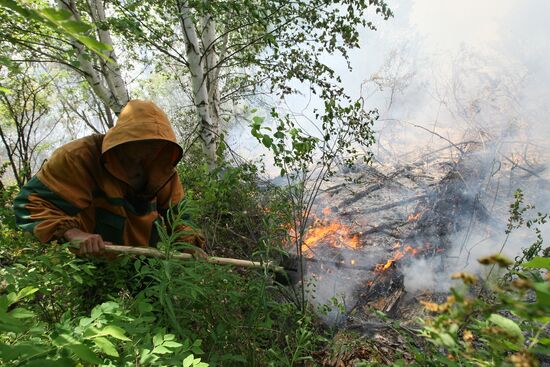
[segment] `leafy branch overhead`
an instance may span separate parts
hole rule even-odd
[[[376,29],[369,17],[378,15],[387,20],[392,14],[383,0],[360,1],[322,0],[290,2],[279,0],[217,2],[195,1],[114,1],[115,15],[108,21],[113,31],[120,35],[126,47],[136,54],[144,55],[143,62],[152,62],[160,71],[169,65],[189,75],[192,98],[198,116],[200,136],[207,156],[214,162],[226,122],[235,120],[235,106],[267,94],[283,97],[291,94],[314,93],[327,105],[319,114],[323,116],[318,123],[323,125],[324,135],[336,133],[342,120],[356,131],[362,130],[362,135],[368,135],[362,126],[366,119],[359,112],[355,101],[345,94],[340,78],[326,61],[328,55],[339,55],[349,67],[349,50],[358,47],[361,28]],[[287,133],[294,129],[281,113],[275,110],[271,115]],[[138,52],[144,44],[150,51],[149,55]]]
[[[30,22],[34,22],[47,28],[63,36],[76,39],[90,50],[109,61],[109,57],[104,52],[112,50],[112,46],[97,41],[91,34],[95,26],[81,20],[72,19],[72,14],[66,10],[48,7],[36,9],[15,0],[0,0],[0,6],[3,19],[12,15],[20,16]],[[7,60],[0,59],[0,63],[6,64]],[[3,13],[10,10],[13,14]]]

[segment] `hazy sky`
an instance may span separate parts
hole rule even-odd
[[[442,0],[387,0],[394,13],[394,17],[385,22],[372,14],[379,31],[364,31],[361,40],[361,48],[350,53],[353,72],[349,73],[340,59],[328,57],[328,61],[341,74],[348,93],[354,96],[368,95],[367,107],[380,109],[385,118],[393,118],[431,126],[437,118],[440,132],[453,138],[451,128],[461,133],[469,129],[475,124],[492,129],[491,124],[498,124],[505,130],[512,119],[528,121],[528,130],[537,124],[550,133],[545,120],[550,111],[547,105],[550,95],[550,23],[547,18],[550,13],[550,0],[464,0],[460,1]],[[291,111],[312,115],[311,109],[320,104],[308,96],[288,98],[286,102]],[[389,110],[389,93],[387,83],[380,92],[374,84],[363,84],[374,77],[387,77],[402,84],[396,91]],[[243,144],[244,154],[251,150],[256,157],[257,151],[248,140]],[[411,146],[411,135],[407,134],[401,143],[405,146]],[[236,132],[237,141],[242,142],[242,132]],[[475,116],[469,114],[476,109],[482,111]],[[376,127],[381,132],[382,123]]]

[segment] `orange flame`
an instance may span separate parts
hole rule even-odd
[[[392,266],[392,264],[401,259],[405,256],[408,255],[414,256],[418,254],[421,250],[416,249],[409,245],[407,245],[402,251],[398,251],[388,260],[387,260],[385,264],[379,264],[375,265],[374,271],[377,272],[382,272],[388,269]],[[395,246],[400,242],[398,242],[391,248],[395,248]]]
[[[359,234],[352,233],[350,227],[347,226],[335,220],[333,220],[327,223],[322,221],[318,221],[306,232],[302,247],[302,251],[305,257],[313,257],[312,249],[319,245],[321,243],[323,243],[334,248],[345,248],[353,250],[360,248],[360,241]]]
[[[407,220],[408,222],[412,222],[416,221],[420,219],[422,213],[420,211],[419,213],[413,214],[409,214]]]

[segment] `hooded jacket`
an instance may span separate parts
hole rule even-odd
[[[43,243],[56,239],[63,240],[64,233],[72,227],[90,233],[100,234],[104,240],[121,245],[148,246],[157,244],[158,236],[155,224],[170,207],[177,206],[185,195],[175,168],[182,156],[182,149],[176,142],[176,137],[165,113],[152,102],[132,100],[122,110],[115,126],[105,134],[96,134],[73,141],[57,149],[36,175],[25,185],[15,199],[14,204],[17,225],[24,230],[32,233]],[[123,149],[126,142],[160,140],[168,142],[147,167],[147,184],[144,192],[136,193],[125,179],[125,172],[117,160],[115,148]],[[186,242],[199,246],[203,244],[203,238],[196,232],[181,238]],[[181,230],[192,230],[184,226]]]

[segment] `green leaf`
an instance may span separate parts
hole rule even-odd
[[[15,345],[10,345],[0,344],[0,360],[5,361],[20,359],[29,359],[34,357],[46,353],[50,349],[49,346],[33,344],[23,344],[26,342],[22,342]]]
[[[64,9],[52,8],[46,8],[38,11],[41,15],[45,16],[48,19],[55,22],[63,21],[71,19],[72,14],[68,11]]]
[[[272,138],[267,135],[263,135],[262,139],[262,143],[265,147],[270,148],[272,144],[273,140]]]
[[[82,360],[89,363],[98,364],[102,364],[102,361],[91,349],[86,346],[82,344],[74,344],[65,347],[72,352]]]
[[[92,26],[81,21],[73,20],[69,20],[62,23],[61,24],[62,27],[71,33],[85,33],[91,30],[92,30]]]
[[[101,334],[101,330],[95,327],[90,325],[84,332],[83,335],[86,339],[89,339],[100,336],[104,335],[106,334]],[[81,320],[80,325],[84,327],[87,325],[83,325]],[[90,320],[91,319],[85,318],[88,320]],[[89,324],[90,323],[86,324],[89,325]]]
[[[444,346],[452,348],[452,347],[456,346],[456,342],[455,341],[451,335],[447,333],[438,333],[438,336],[440,341]]]
[[[162,334],[155,334],[157,335],[153,336],[153,344],[154,346],[158,346],[158,345],[162,344],[163,340],[164,340]]]
[[[72,345],[77,345],[81,343],[78,343],[80,342],[70,335],[66,334],[61,334],[56,337],[56,338],[52,339],[53,344],[56,346],[60,347],[64,347]]]
[[[144,301],[138,303],[138,309],[141,314],[150,312],[153,310],[153,306],[149,303]]]
[[[31,286],[29,286],[22,289],[17,293],[17,297],[16,301],[18,301],[31,295],[38,291],[38,288],[35,288]]]
[[[545,306],[550,306],[550,287],[548,283],[538,282],[540,283],[535,283],[533,287],[534,287],[536,295],[537,295],[537,302],[542,305]]]
[[[11,90],[1,86],[0,84],[0,92],[2,93],[9,94],[13,94],[13,92]]]
[[[92,50],[100,53],[106,51],[111,51],[112,47],[109,45],[102,43],[91,37],[87,36],[76,36],[77,40],[79,41],[87,47]]]
[[[101,309],[103,313],[111,314],[115,313],[120,309],[120,305],[116,302],[110,301],[109,302],[105,302],[103,303],[99,306]]]
[[[100,332],[101,335],[109,335],[117,339],[125,341],[130,341],[131,339],[124,335],[125,331],[121,328],[117,326],[113,325],[106,325]]]
[[[97,337],[93,339],[94,343],[101,349],[101,351],[110,356],[117,357],[119,357],[119,353],[118,353],[114,344],[106,338],[104,337]]]
[[[80,318],[79,324],[80,326],[85,327],[91,324],[93,320],[92,318],[85,317],[81,319]]]
[[[261,125],[265,119],[265,117],[258,116],[254,116],[253,119],[252,119],[255,124]]]
[[[25,367],[72,367],[76,364],[75,363],[72,359],[68,358],[62,358],[58,359],[35,359],[24,364]]]
[[[35,317],[35,314],[33,312],[26,309],[20,308],[14,308],[10,313],[10,314],[13,318],[20,319],[30,318]]]
[[[191,354],[188,356],[183,360],[182,367],[188,367],[192,366],[194,360],[194,356]]]
[[[550,270],[550,258],[536,257],[531,260],[525,263],[521,264],[522,267],[529,268],[538,268]]]
[[[172,351],[161,345],[162,346],[158,346],[153,349],[152,353],[157,354],[165,354],[172,353]]]
[[[22,324],[19,320],[14,318],[10,315],[3,311],[0,311],[0,331],[2,331],[18,333],[25,331],[26,328],[24,324]]]
[[[21,6],[17,1],[13,0],[0,0],[0,6],[11,10],[25,17],[31,17],[35,19],[37,17],[33,10],[27,7]]]
[[[182,344],[175,341],[165,341],[163,344],[163,346],[170,348],[177,348],[182,346]]]
[[[92,320],[96,320],[98,318],[103,314],[103,310],[99,307],[101,306],[97,306],[93,308],[91,312],[91,318]]]
[[[501,328],[509,335],[513,337],[518,344],[523,344],[525,339],[520,327],[512,320],[498,314],[492,314],[487,320]]]

